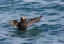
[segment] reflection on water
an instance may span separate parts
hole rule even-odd
[[[35,27],[32,29],[24,31],[18,30],[14,31],[16,30],[12,31],[11,32],[10,36],[14,37],[17,36],[15,37],[27,38],[37,37],[41,35],[38,35],[43,31],[40,29],[37,28],[39,27]]]

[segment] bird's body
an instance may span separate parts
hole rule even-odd
[[[10,21],[10,25],[12,25],[18,27],[18,29],[23,31],[26,30],[27,26],[29,26],[39,21],[42,17],[42,16],[37,17],[29,20],[30,21],[26,21],[26,17],[22,16],[21,19],[21,21],[19,22],[16,20],[14,20]],[[13,21],[13,22],[12,23],[12,21]]]
[[[27,26],[27,22],[19,22],[18,26],[16,27],[20,28],[18,29],[23,31],[26,30]]]

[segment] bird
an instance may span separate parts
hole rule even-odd
[[[15,27],[15,28],[19,28],[18,29],[23,31],[26,30],[27,27],[33,24],[38,22],[43,16],[38,16],[40,17],[33,18],[27,21],[27,18],[25,16],[21,16],[20,22],[19,22],[16,20],[12,20],[8,23],[11,25]]]

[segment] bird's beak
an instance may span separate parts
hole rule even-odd
[[[23,19],[26,20],[26,18]]]

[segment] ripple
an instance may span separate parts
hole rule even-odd
[[[24,44],[33,44],[31,43],[21,43]]]
[[[64,11],[64,7],[60,7],[59,10],[60,11]]]
[[[64,2],[64,0],[59,0],[62,2]]]
[[[64,44],[64,39],[63,41],[64,35],[64,0],[1,0],[0,3],[0,42],[1,40],[0,44]],[[32,25],[28,28],[27,29],[27,30],[23,32],[19,30],[14,28],[14,27],[9,25],[10,20],[16,20],[20,21],[20,16],[21,16],[24,15],[26,16],[28,20],[32,18],[40,16],[40,15],[44,17],[37,23]]]
[[[49,22],[56,22],[58,20],[54,19],[56,20],[49,20]]]
[[[51,15],[49,16],[54,15],[58,15],[58,13],[49,13],[48,16]]]
[[[38,37],[39,35],[40,32],[41,34],[41,30],[37,29],[39,28],[34,27],[33,29],[28,30],[24,32],[20,31],[21,30],[17,31],[13,31],[11,35],[9,36],[16,37],[27,38]]]
[[[62,40],[58,40],[58,42],[64,43],[64,41]]]

